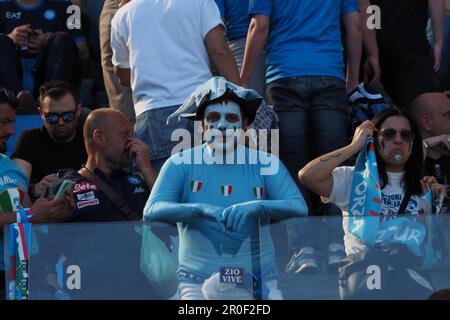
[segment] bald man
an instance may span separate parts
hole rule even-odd
[[[447,192],[450,191],[450,100],[444,94],[438,93],[426,93],[417,97],[413,102],[411,110],[420,128],[422,135],[424,148],[426,152],[427,157],[425,161],[425,173],[428,175],[436,176],[441,184],[445,184]]]
[[[156,179],[156,175],[150,163],[148,146],[140,140],[132,137],[132,126],[128,118],[118,111],[113,109],[105,108],[93,111],[86,119],[83,132],[88,159],[84,167],[77,172],[70,170],[50,188],[51,192],[55,193],[64,180],[69,180],[75,183],[73,190],[76,203],[76,209],[69,221],[84,222],[101,222],[135,220],[137,219],[131,215],[124,213],[124,208],[119,208],[104,191],[100,183],[94,182],[99,179],[105,183],[124,199],[130,213],[134,211],[140,219],[151,188]],[[122,169],[134,163],[139,171],[140,175],[132,175]]]

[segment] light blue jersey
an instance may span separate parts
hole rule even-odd
[[[152,220],[159,216],[161,221],[171,222],[170,213],[159,214],[167,204],[192,204],[216,206],[225,208],[237,204],[246,204],[260,206],[262,212],[260,233],[261,271],[263,276],[276,271],[273,243],[270,234],[269,225],[270,219],[275,219],[287,211],[292,216],[307,215],[307,206],[297,187],[283,164],[279,162],[279,167],[276,173],[272,175],[261,175],[261,169],[267,167],[261,163],[262,156],[266,158],[271,156],[254,150],[241,147],[245,152],[245,164],[177,164],[180,157],[193,160],[195,154],[204,156],[206,160],[211,159],[209,151],[205,144],[173,156],[165,163],[153,188],[152,192],[144,210],[145,220]],[[244,272],[252,272],[251,265],[252,252],[250,242],[250,234],[255,231],[256,222],[251,222],[252,226],[246,226],[242,232],[225,231],[218,222],[202,218],[195,219],[191,217],[177,223],[180,238],[179,257],[180,265],[200,273],[207,277],[216,272],[220,272],[220,267],[239,267],[244,268]],[[178,218],[184,209],[175,207],[172,211],[177,211]],[[259,159],[253,164],[249,164],[249,159]],[[272,161],[280,161],[271,155]]]
[[[283,78],[291,77],[320,76],[336,77],[345,80],[341,27],[341,15],[360,11],[356,0],[250,0],[249,11],[251,15],[264,15],[270,17],[270,28],[267,45],[268,55],[267,83]]]
[[[27,193],[28,187],[27,177],[17,165],[13,162],[4,154],[0,153],[0,192],[9,189],[19,189],[25,194]],[[4,250],[3,231],[3,227],[0,227],[2,229],[0,232],[1,235],[0,240],[0,270],[5,270],[4,263]]]

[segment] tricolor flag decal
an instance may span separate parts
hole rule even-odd
[[[20,189],[12,188],[10,188],[0,192],[0,212],[7,212],[20,210],[23,206],[24,201],[24,192]]]
[[[253,193],[256,198],[259,199],[263,199],[264,195],[264,188],[262,187],[254,187],[253,189]]]
[[[221,188],[221,192],[223,196],[228,197],[231,195],[232,191],[232,185],[222,185]]]
[[[190,184],[190,188],[193,193],[195,193],[199,192],[202,186],[202,182],[200,181],[195,180],[191,180]]]

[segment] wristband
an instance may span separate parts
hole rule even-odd
[[[29,208],[23,208],[25,209],[20,209],[17,213],[17,222],[20,223],[29,223],[33,221],[34,219],[32,218],[36,216],[36,213],[34,212]]]
[[[37,213],[33,211],[29,208],[26,208],[24,209],[26,214],[27,220],[27,222],[32,223],[35,219],[37,215]]]

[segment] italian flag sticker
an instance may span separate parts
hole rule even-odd
[[[230,185],[222,185],[221,188],[221,192],[225,197],[229,197],[231,195],[232,191],[232,186]]]
[[[22,190],[14,188],[10,188],[0,192],[0,212],[3,212],[16,211],[23,207],[24,193]]]
[[[202,182],[200,181],[195,180],[191,180],[190,184],[190,188],[193,193],[195,193],[199,192],[202,186]]]
[[[254,189],[253,187],[253,192],[255,197],[258,199],[262,199],[264,196],[264,188],[262,187],[255,187]]]

